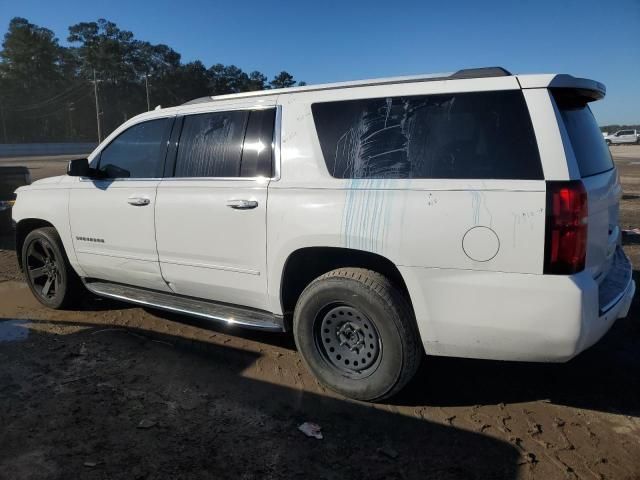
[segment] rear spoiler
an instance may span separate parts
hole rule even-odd
[[[565,74],[549,74],[545,75],[519,75],[517,77],[522,89],[544,88],[557,89],[571,89],[579,92],[579,95],[587,101],[594,101],[602,99],[606,94],[606,88],[604,84],[593,80],[575,77]]]

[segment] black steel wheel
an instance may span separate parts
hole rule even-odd
[[[328,365],[345,375],[355,379],[367,377],[374,371],[382,357],[382,342],[375,324],[370,321],[365,314],[356,308],[346,305],[331,305],[320,315],[316,317],[314,334],[317,347]]]
[[[294,312],[293,331],[296,344],[307,366],[323,385],[348,397],[360,400],[374,401],[390,397],[402,389],[416,372],[423,353],[412,309],[405,295],[384,276],[376,272],[360,268],[343,268],[328,272],[312,281],[301,294]]]
[[[26,281],[35,297],[43,304],[52,308],[59,309],[70,305],[82,288],[81,282],[69,263],[57,231],[52,227],[44,227],[30,232],[26,237],[22,247],[22,265]]]

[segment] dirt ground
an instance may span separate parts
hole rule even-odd
[[[20,278],[11,237],[0,237],[0,479],[114,478],[139,479],[181,478],[458,479],[574,479],[640,479],[640,302],[637,295],[628,319],[619,320],[601,342],[565,365],[528,364],[425,357],[420,373],[406,390],[390,403],[373,405],[346,400],[323,389],[304,368],[289,336],[228,329],[195,320],[87,296],[77,311],[51,311],[40,306]],[[625,191],[620,213],[623,228],[640,227],[640,147],[613,147]],[[64,171],[66,158],[19,161],[33,168],[34,179]],[[306,438],[296,427],[307,420],[321,425],[324,439]],[[640,237],[626,236],[625,249],[636,265],[640,265]],[[640,286],[639,270],[633,273]]]

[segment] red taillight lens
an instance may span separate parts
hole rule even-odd
[[[567,182],[547,182],[547,215],[545,253],[545,265],[544,272],[551,274],[572,274],[583,270],[585,266],[587,242],[588,200],[586,191],[581,181],[571,181]]]

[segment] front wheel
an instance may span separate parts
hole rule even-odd
[[[606,142],[607,146],[611,146],[612,144],[612,142],[610,140],[606,140]]]
[[[417,329],[411,307],[400,291],[384,276],[374,271],[357,268],[344,268],[331,271],[317,278],[308,285],[300,296],[294,312],[293,331],[297,347],[308,367],[325,386],[348,397],[360,400],[373,401],[391,397],[403,388],[416,372],[422,355]]]
[[[32,231],[26,236],[22,250],[22,264],[27,284],[36,298],[45,306],[56,309],[60,309],[70,306],[82,288],[81,282],[69,263],[59,236],[54,227],[46,227]]]

